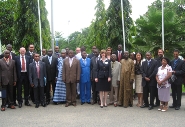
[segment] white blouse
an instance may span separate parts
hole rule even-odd
[[[161,65],[158,69],[158,71],[157,75],[159,80],[161,81],[167,76],[167,72],[172,72],[172,69],[170,65],[169,67],[168,63],[164,69],[163,70]],[[168,81],[168,80],[165,81],[161,84],[163,85],[159,87],[158,83],[157,86],[157,88],[161,88],[161,87],[165,86],[166,88],[171,86],[171,85]]]

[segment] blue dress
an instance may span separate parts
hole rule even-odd
[[[61,57],[59,58],[58,59],[58,75],[56,85],[55,91],[54,95],[53,102],[65,102],[66,100],[66,88],[65,84],[62,80],[62,73],[63,63],[64,59]]]

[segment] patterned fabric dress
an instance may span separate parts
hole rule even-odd
[[[61,57],[59,58],[58,59],[58,75],[56,85],[55,91],[54,95],[53,102],[62,102],[66,101],[66,88],[65,84],[62,80],[62,73],[63,63],[64,59]]]

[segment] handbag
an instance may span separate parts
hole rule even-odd
[[[6,89],[5,89],[1,87],[0,88],[0,98],[6,98]]]
[[[170,84],[174,83],[177,78],[173,73],[172,75],[168,80],[168,81]]]

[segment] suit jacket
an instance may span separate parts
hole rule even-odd
[[[99,56],[96,62],[96,56],[95,56],[91,58],[91,62],[90,66],[91,72],[91,80],[95,80],[96,75],[97,71],[97,61],[99,60]]]
[[[15,61],[17,73],[17,77],[19,81],[20,80],[21,74],[21,70],[22,70],[21,66],[21,62],[20,57],[22,56],[16,56]],[[29,74],[29,70],[30,58],[29,56],[25,55],[25,61],[26,59],[25,63],[26,61],[26,66],[27,74]]]
[[[38,87],[38,80],[37,71],[36,64],[37,63],[34,62],[30,63],[29,68],[29,80],[30,84],[34,84],[34,88]],[[40,84],[40,87],[44,87],[45,85],[44,86],[45,81],[44,83],[44,76],[47,80],[46,69],[46,67],[44,62],[40,61],[39,62],[39,68],[40,72],[39,70],[40,74],[39,80]]]
[[[116,61],[118,61],[118,51],[115,51],[111,54],[115,54],[117,57]],[[123,52],[123,50],[121,54],[121,59],[124,59]],[[119,63],[121,61],[120,59]]]
[[[159,58],[154,59],[157,61],[157,65],[158,67],[162,66],[162,63],[161,58],[157,57]]]
[[[81,73],[80,76],[80,83],[83,83],[90,82],[90,62],[91,62],[90,58],[86,58],[86,66],[84,63],[82,57],[80,60]]]
[[[102,60],[98,60],[97,63],[97,69],[95,78],[106,78],[111,77],[109,78],[113,77],[111,75],[111,65],[110,60],[107,59],[104,64]]]
[[[112,80],[112,86],[117,87],[118,87],[117,82],[118,81],[120,81],[121,67],[121,63],[117,61],[113,62],[115,63],[111,62],[112,73],[112,77],[111,82]]]
[[[93,56],[94,58],[94,54],[92,53],[87,56],[87,57],[91,59]]]
[[[141,67],[142,81],[142,86],[144,87],[146,85],[147,81],[146,82],[145,77],[147,77],[151,80],[147,83],[149,83],[149,86],[156,86],[157,82],[156,80],[156,76],[158,69],[158,65],[156,60],[152,59],[151,60],[149,67],[148,65],[148,61],[147,60],[143,62]]]
[[[10,52],[11,55],[13,60],[15,60],[16,54],[12,52]],[[0,59],[4,57],[4,54],[1,54],[0,57]]]
[[[62,73],[63,71],[62,80],[66,83],[76,83],[77,79],[79,82],[80,78],[80,72],[81,74],[80,64],[79,60],[75,58],[73,58],[73,61],[71,67],[70,66],[69,62],[69,58],[66,58],[63,63],[63,68]]]
[[[176,60],[172,60],[170,63],[170,67],[171,66],[173,71],[175,71],[175,73],[174,73],[177,78],[174,83],[176,85],[182,85],[183,81],[183,77],[185,73],[185,61],[184,61],[180,59],[178,59],[176,64],[174,68],[174,61]]]
[[[1,85],[9,85],[7,84],[13,85],[13,83],[17,81],[16,69],[15,65],[15,61],[11,59],[10,58],[8,65],[4,59],[3,57],[1,60],[0,58],[0,81]]]
[[[55,81],[56,77],[58,77],[58,67],[57,69],[58,62],[58,58],[52,56],[52,60],[50,65],[50,63],[48,57],[49,56],[45,57],[42,59],[42,62],[44,62],[46,66],[47,81]]]

